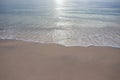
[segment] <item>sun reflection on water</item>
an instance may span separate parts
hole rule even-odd
[[[55,11],[56,11],[55,14],[59,19],[63,18],[60,16],[65,13],[63,12],[64,6],[64,0],[55,0],[55,6],[56,4]]]
[[[56,23],[56,27],[60,28],[61,29],[56,29],[52,31],[52,38],[53,42],[59,43],[62,44],[66,44],[76,42],[72,39],[72,35],[73,35],[70,28],[69,28],[71,24],[68,20],[67,22],[63,16],[65,15],[65,11],[64,13],[66,2],[63,0],[55,0],[55,6],[56,4],[55,8],[55,12],[56,18],[59,20],[54,23]]]
[[[55,5],[56,5],[55,9],[55,13],[56,17],[58,20],[56,23],[57,28],[58,27],[60,27],[65,28],[63,27],[67,28],[65,27],[69,26],[69,22],[67,21],[65,21],[65,19],[64,15],[66,14],[65,11],[65,7],[66,3],[65,0],[55,0]]]
[[[59,6],[63,5],[64,4],[64,0],[55,0],[56,4]]]

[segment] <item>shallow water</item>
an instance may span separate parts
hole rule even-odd
[[[0,39],[13,39],[29,41],[44,43],[54,43],[61,44],[67,46],[88,46],[92,45],[97,46],[105,46],[120,47],[120,5],[119,7],[120,1],[114,0],[101,1],[97,0],[92,1],[90,0],[84,0],[86,1],[78,0],[33,0],[35,1],[29,0],[20,0],[22,1],[16,0],[7,0],[3,1],[0,1]]]

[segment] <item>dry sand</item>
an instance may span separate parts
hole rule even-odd
[[[4,40],[0,40],[0,80],[120,80],[120,48],[100,47],[65,47],[60,45],[52,44],[41,44],[29,42],[18,41]]]

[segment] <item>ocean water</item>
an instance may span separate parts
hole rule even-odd
[[[1,0],[0,3],[0,39],[11,39],[29,41],[43,43],[54,43],[63,45],[68,46],[84,46],[84,47],[93,45],[94,46],[103,46],[120,47],[120,1],[118,0],[68,0]]]

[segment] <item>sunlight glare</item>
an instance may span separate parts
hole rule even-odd
[[[64,1],[65,0],[56,0],[57,5],[63,5]]]

